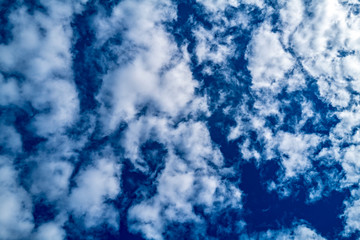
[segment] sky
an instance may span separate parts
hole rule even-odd
[[[0,239],[13,240],[129,239],[134,240],[203,239],[284,239],[359,239],[360,232],[360,2],[355,0],[72,0],[1,0],[0,8]]]

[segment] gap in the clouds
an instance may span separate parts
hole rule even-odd
[[[126,224],[126,220],[126,216],[120,218],[122,219],[120,220],[125,221],[125,224],[124,222],[120,222],[119,231],[119,236],[121,240],[145,240],[140,235],[131,233],[128,231],[128,228]]]
[[[24,4],[25,4],[27,8],[27,12],[31,15],[32,15],[36,12],[41,12],[47,14],[47,9],[43,6],[39,0],[24,0]]]
[[[335,110],[335,108],[325,103],[318,98],[319,94],[318,87],[314,79],[307,78],[307,88],[300,91],[289,92],[284,88],[277,97],[281,102],[286,103],[281,105],[280,111],[284,116],[284,118],[279,129],[283,131],[294,133],[299,130],[304,133],[311,134],[311,133],[323,135],[328,135],[333,127],[340,121],[336,116],[337,115],[332,114]],[[317,115],[310,118],[306,121],[300,129],[295,129],[302,117],[302,103],[309,104]]]
[[[69,240],[81,240],[94,239],[111,240],[115,240],[122,239],[119,235],[118,229],[115,229],[111,227],[104,223],[100,223],[95,227],[91,228],[87,228],[81,224],[81,219],[76,219],[71,215],[70,215],[67,222],[65,223],[63,227],[66,231],[66,239]]]
[[[145,172],[138,170],[130,159],[123,159],[122,166],[122,184],[121,182],[122,195],[116,200],[116,205],[120,213],[120,224],[119,233],[121,239],[128,239],[141,240],[140,235],[129,232],[127,224],[127,213],[129,208],[137,203],[150,198],[155,195],[157,190],[155,182],[158,176],[165,167],[165,159],[167,156],[167,151],[164,145],[154,140],[150,140],[140,145],[140,156],[144,161],[144,167],[148,170]]]
[[[95,4],[87,4],[87,8],[80,14],[75,15],[71,24],[74,32],[74,39],[75,43],[72,48],[73,56],[74,54],[73,63],[74,78],[79,94],[81,112],[88,111],[93,111],[97,106],[97,101],[95,100],[95,96],[101,86],[101,82],[99,71],[95,63],[97,59],[95,56],[93,44],[95,40],[95,33],[93,28],[92,30],[92,19],[97,12]]]
[[[190,17],[194,15],[196,11],[195,12],[194,6],[195,8],[195,2],[193,1],[180,1],[179,5],[178,3],[177,6],[177,17],[176,28],[180,28],[186,24],[190,18]]]
[[[9,21],[9,16],[12,10],[14,10],[17,6],[14,2],[13,0],[4,0],[0,2],[0,27],[1,25],[0,32],[0,44],[9,44],[13,39],[13,33],[12,35],[13,26]]]
[[[300,120],[301,120],[302,114],[302,105],[301,107],[302,98],[301,93],[297,93],[297,92],[291,94],[287,94],[284,90],[283,93],[278,96],[278,100],[282,102],[283,103],[280,107],[280,113],[284,114],[285,117],[284,117],[282,125],[280,129],[281,130],[286,132],[295,133],[296,129],[295,128]]]
[[[99,0],[95,1],[97,0],[93,1],[95,2],[99,1],[98,2],[105,10],[107,15],[110,16],[114,7],[122,1],[123,0]],[[90,3],[93,4],[95,3]]]
[[[245,211],[244,218],[247,224],[245,229],[250,233],[261,232],[270,229],[280,229],[292,226],[294,221],[298,221],[305,220],[320,233],[325,237],[332,239],[337,238],[342,230],[342,221],[339,216],[343,213],[343,201],[348,197],[349,193],[345,191],[343,192],[332,191],[318,201],[311,203],[306,203],[308,193],[308,189],[301,178],[297,181],[291,183],[292,187],[291,196],[280,198],[277,192],[271,191],[267,191],[266,183],[271,179],[275,177],[280,168],[279,164],[273,161],[269,161],[256,167],[255,162],[248,162],[242,165],[242,174],[240,188],[243,192],[244,196],[243,201]]]
[[[165,160],[167,153],[166,149],[160,144],[156,142],[146,142],[141,148],[141,154],[145,162],[147,170],[145,173],[137,169],[132,162],[128,159],[124,159],[122,167],[122,190],[125,200],[130,201],[124,205],[128,206],[130,202],[145,200],[141,198],[145,198],[150,197],[156,193],[156,186],[154,183],[156,179],[165,166]]]
[[[163,237],[165,239],[200,239],[204,238],[204,229],[200,228],[197,228],[196,224],[189,222],[179,223],[174,221],[167,224],[167,228],[165,232],[164,230]]]
[[[177,7],[177,18],[175,21],[168,23],[163,23],[169,33],[171,33],[179,48],[184,44],[188,44],[187,49],[191,56],[191,62],[197,66],[197,61],[195,53],[196,41],[195,37],[193,33],[194,28],[201,25],[206,29],[212,29],[212,23],[206,19],[205,14],[203,7],[198,4],[193,0],[189,1],[182,1],[178,2]]]
[[[239,157],[238,143],[242,140],[240,139],[233,141],[227,141],[227,137],[228,133],[230,127],[236,125],[234,118],[225,116],[222,111],[215,111],[212,115],[208,120],[208,124],[211,140],[220,146],[220,149],[226,161],[230,161],[230,164]]]
[[[178,46],[179,47],[188,42],[188,50],[191,56],[192,67],[196,67],[199,63],[195,53],[196,41],[193,30],[200,26],[207,30],[211,30],[215,24],[220,24],[215,22],[212,16],[206,11],[204,6],[193,1],[176,1],[177,5],[177,19],[170,23],[165,23],[166,28],[173,36]],[[225,8],[224,16],[229,19],[236,18],[236,13],[240,11],[246,12],[250,17],[248,27],[253,28],[260,24],[264,19],[262,11],[254,6],[245,4],[240,4],[237,8],[231,7]],[[242,51],[238,46],[243,48],[247,46],[247,42],[251,39],[250,29],[245,30],[240,28],[242,26],[235,26],[228,29],[220,36],[217,35],[218,38],[223,38],[229,35],[233,36],[238,48],[234,57],[239,60],[238,54],[244,55],[246,51]]]
[[[36,114],[37,114],[37,111],[29,105],[26,107],[27,111],[23,109],[18,108],[14,110],[14,116],[15,118],[14,125],[17,131],[20,135],[21,137],[23,150],[27,153],[34,153],[39,145],[47,140],[46,138],[36,135],[34,129],[31,129],[31,122]]]
[[[40,197],[40,198],[33,199],[33,204],[34,204],[32,213],[34,218],[35,227],[37,227],[44,223],[48,222],[54,219],[58,213],[59,212],[55,205],[51,203],[46,201],[44,198]]]
[[[208,236],[214,237],[218,239],[238,239],[239,234],[242,230],[242,219],[243,221],[242,211],[238,209],[227,209],[218,212],[216,216],[204,217],[209,224],[206,232]]]
[[[131,160],[124,160],[122,164],[122,182],[121,187],[122,193],[121,197],[116,200],[116,205],[119,210],[120,214],[120,221],[119,232],[121,239],[130,239],[139,240],[143,239],[140,235],[129,232],[127,221],[127,213],[130,207],[135,204],[139,202],[143,201],[146,196],[150,197],[154,195],[156,191],[156,187],[153,183],[154,179],[150,179],[149,177],[142,173],[134,169],[134,167],[130,161]]]
[[[314,79],[307,77],[306,79],[307,83],[307,87],[302,93],[305,98],[311,102],[313,108],[315,113],[316,112],[320,118],[320,122],[308,122],[307,128],[304,126],[302,130],[307,131],[311,130],[315,133],[329,135],[331,129],[337,125],[340,121],[336,115],[332,114],[337,109],[332,106],[324,102],[319,98],[320,94],[319,91],[318,86]]]
[[[146,142],[140,147],[141,153],[142,158],[143,158],[147,165],[148,170],[151,174],[152,178],[156,178],[159,174],[165,167],[165,159],[167,155],[167,150],[164,145],[156,141],[152,141],[150,140]]]
[[[83,169],[92,164],[92,157],[94,157],[90,154],[97,152],[95,151],[103,149],[108,143],[109,139],[109,137],[107,136],[99,138],[96,135],[96,133],[93,133],[89,138],[89,140],[82,150],[78,152],[78,156],[77,160],[74,164],[74,169],[70,177],[69,184],[69,190],[70,192],[72,188],[76,187],[76,178],[81,169]]]

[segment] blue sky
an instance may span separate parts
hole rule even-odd
[[[360,237],[360,160],[360,67],[360,3],[355,0],[268,0],[200,0],[182,1],[160,0],[123,0],[119,1],[85,0],[25,0],[5,1],[0,4],[0,239],[151,239],[356,239]]]

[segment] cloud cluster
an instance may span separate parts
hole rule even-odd
[[[278,239],[280,240],[291,239],[295,240],[300,239],[323,240],[326,239],[304,224],[297,224],[299,225],[294,224],[294,227],[291,229],[284,229],[276,231],[272,230],[269,230],[265,232],[259,233],[255,236],[248,236],[244,235],[239,238],[241,239]]]
[[[95,238],[105,230],[115,238],[119,236],[119,228],[125,226],[127,232],[149,239],[169,239],[186,232],[190,238],[291,239],[323,239],[324,233],[310,227],[314,223],[304,223],[301,217],[283,220],[294,223],[290,226],[249,233],[245,219],[253,213],[245,209],[251,199],[247,185],[255,186],[242,176],[249,162],[254,163],[266,192],[280,200],[297,197],[299,186],[303,189],[305,205],[315,204],[334,192],[343,193],[345,199],[338,215],[343,221],[342,237],[350,237],[360,232],[359,203],[359,165],[357,157],[360,153],[359,62],[359,3],[355,1],[304,1],[220,0],[212,1],[198,0],[189,5],[168,0],[127,0],[105,3],[101,1],[26,1],[19,0],[2,11],[6,29],[1,30],[0,59],[0,239],[46,239]],[[272,176],[265,176],[269,162],[276,166]]]

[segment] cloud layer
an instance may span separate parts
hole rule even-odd
[[[360,236],[359,152],[360,121],[359,94],[360,4],[356,1],[301,1],[224,0],[210,1],[133,0],[113,1],[18,1],[1,2],[0,68],[0,239],[174,239],[184,238],[195,239],[352,239]]]

